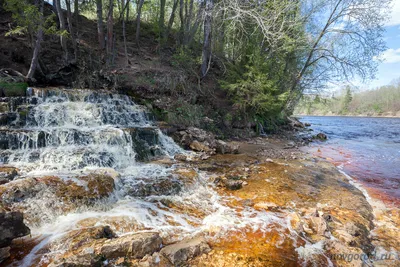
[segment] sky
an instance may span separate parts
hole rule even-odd
[[[393,0],[393,5],[392,9],[391,18],[387,23],[385,27],[386,29],[385,38],[388,49],[384,52],[382,56],[385,61],[381,63],[376,74],[377,79],[372,81],[368,86],[370,88],[374,88],[380,86],[389,84],[394,79],[400,78],[400,0]]]

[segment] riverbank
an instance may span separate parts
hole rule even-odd
[[[36,266],[47,266],[50,260],[52,266],[65,266],[61,264],[80,264],[89,266],[95,262],[110,266],[128,265],[137,266],[171,266],[177,262],[195,266],[296,266],[300,264],[309,264],[351,266],[361,266],[360,256],[377,264],[396,266],[395,251],[399,249],[398,239],[399,212],[374,203],[353,181],[328,162],[299,151],[301,141],[287,137],[273,136],[232,142],[233,146],[239,146],[239,154],[213,155],[209,157],[177,158],[177,160],[158,160],[153,163],[173,168],[185,186],[197,186],[192,196],[181,195],[180,200],[174,197],[163,200],[164,208],[171,215],[166,225],[159,228],[147,228],[133,219],[128,211],[115,215],[112,209],[104,215],[84,214],[79,218],[64,220],[71,225],[61,237],[45,242],[43,246],[37,247],[44,239],[40,231],[33,229],[33,236],[14,240],[11,249],[11,258],[2,264],[13,266],[27,256],[43,260],[29,261]],[[20,180],[0,186],[3,204],[7,204],[12,209],[23,206],[9,203],[12,192],[27,192],[27,178]],[[184,211],[195,230],[187,233],[178,230],[183,224],[172,212]],[[129,240],[138,240],[131,232],[150,233],[140,237],[145,243],[137,241],[133,251],[127,254],[124,244]],[[212,200],[209,204],[202,196],[197,201],[191,197],[198,197],[199,182]],[[61,184],[44,177],[36,181],[61,189]],[[162,194],[171,189],[171,185],[159,184]],[[74,197],[65,189],[60,192],[61,196]],[[150,247],[141,254],[136,252],[143,246]],[[59,251],[60,242],[69,244]],[[377,260],[378,256],[388,257],[385,261]],[[210,208],[214,205],[221,205],[222,209]],[[161,210],[148,207],[156,213]],[[31,212],[30,219],[34,219],[36,215]],[[29,213],[29,207],[25,206],[25,211]],[[72,208],[64,205],[62,209]],[[159,246],[165,247],[159,252]],[[114,252],[106,253],[110,249]]]

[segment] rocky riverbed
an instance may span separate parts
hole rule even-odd
[[[7,148],[2,155],[10,161],[0,169],[0,206],[1,210],[0,231],[0,265],[9,266],[301,266],[358,266],[371,265],[398,266],[400,212],[395,208],[386,208],[383,203],[370,198],[362,188],[328,161],[307,155],[297,148],[304,143],[291,137],[273,136],[233,142],[217,141],[214,136],[199,129],[183,129],[172,134],[176,142],[197,152],[183,151],[154,126],[149,127],[142,116],[125,118],[142,125],[131,130],[89,125],[89,130],[64,127],[63,132],[57,132],[51,127],[34,128],[22,135],[5,133],[8,146],[15,144],[15,149]],[[69,117],[74,123],[84,115],[102,114],[93,107],[104,101],[110,104],[109,96],[94,96],[85,92],[63,103]],[[46,112],[54,108],[52,102],[46,101],[39,110],[32,111],[36,121],[42,122],[45,117],[51,125],[58,124],[57,118],[50,120]],[[120,125],[125,123],[121,117],[106,113],[106,119]],[[76,98],[82,102],[87,113],[74,113]],[[96,165],[74,170],[71,162]],[[118,108],[123,115],[133,111],[125,105]],[[88,148],[97,149],[103,153],[90,154]],[[120,102],[129,101],[120,97],[112,96]],[[65,157],[57,152],[68,151]],[[67,130],[74,138],[68,140]],[[40,137],[42,130],[47,138]],[[52,110],[57,115],[61,110]]]

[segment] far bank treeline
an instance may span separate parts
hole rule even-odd
[[[49,76],[51,72],[41,58],[46,55],[46,42],[49,38],[58,39],[61,60],[65,66],[74,65],[79,73],[76,77],[83,77],[83,72],[100,71],[115,76],[122,69],[126,69],[125,75],[129,75],[130,66],[136,63],[135,53],[140,55],[147,52],[147,43],[150,37],[155,40],[154,53],[163,60],[159,63],[182,69],[186,72],[185,80],[195,80],[186,88],[181,88],[182,93],[191,91],[209,100],[222,97],[225,102],[220,108],[224,109],[228,100],[230,110],[235,112],[226,118],[243,117],[252,125],[261,125],[291,114],[303,93],[319,89],[329,83],[359,77],[364,80],[373,77],[377,64],[374,60],[385,48],[382,36],[383,28],[390,5],[390,0],[99,0],[0,0],[2,11],[12,14],[13,21],[6,33],[7,38],[26,38],[31,50],[28,71],[22,73],[31,83]],[[96,30],[92,34],[88,29],[90,23],[96,24]],[[80,86],[94,86],[88,83]]]
[[[379,87],[372,90],[361,90],[349,87],[344,88],[342,91],[329,97],[326,97],[318,95],[304,95],[301,99],[295,110],[295,114],[308,115],[338,115],[361,116],[389,116],[400,117],[400,78],[388,85]]]

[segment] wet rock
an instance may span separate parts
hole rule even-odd
[[[328,228],[326,222],[323,217],[316,217],[314,216],[306,220],[308,224],[307,226],[304,226],[305,232],[309,233],[307,234],[312,234],[321,236],[325,236]]]
[[[52,267],[99,267],[104,266],[102,257],[98,256],[94,256],[93,254],[89,253],[88,254],[78,255],[74,255],[57,260],[49,265],[47,266]]]
[[[238,154],[239,152],[239,148],[240,146],[238,144],[230,143],[225,142],[221,140],[217,140],[216,143],[216,152],[220,154]]]
[[[289,118],[290,124],[292,127],[293,128],[298,128],[302,129],[305,128],[305,125],[296,118],[292,117],[293,118]]]
[[[188,184],[192,184],[196,181],[198,177],[198,173],[195,169],[191,168],[177,168],[173,173],[177,175],[177,179],[178,179],[186,185]]]
[[[3,184],[8,183],[8,182],[13,180],[18,174],[18,172],[16,168],[12,167],[0,167],[0,185]]]
[[[306,123],[308,122],[304,123],[305,128],[306,127],[310,127],[311,125],[311,123]]]
[[[35,196],[40,190],[46,187],[40,184],[39,185],[36,178],[29,177],[29,178],[15,180],[6,184],[0,186],[0,199],[2,203],[6,205],[11,204],[16,202],[20,202],[28,198]]]
[[[0,262],[9,256],[9,248],[8,248],[11,243],[13,239],[24,236],[30,234],[30,229],[24,224],[23,219],[23,214],[19,212],[1,212],[0,215]]]
[[[155,157],[163,155],[160,149],[159,144],[160,146],[159,134],[156,128],[152,127],[138,127],[136,128],[132,128],[126,129],[132,137],[133,147],[136,152],[136,159],[140,161],[148,161]]]
[[[76,178],[87,184],[85,185],[81,185],[71,180],[63,181],[56,177],[52,178],[44,179],[45,183],[50,186],[55,186],[56,194],[57,196],[66,200],[74,201],[79,200],[83,200],[83,202],[90,202],[93,200],[103,198],[109,196],[113,192],[114,188],[114,180],[111,176],[107,175],[93,173],[86,176]]]
[[[314,139],[323,140],[327,140],[327,135],[323,133],[319,133],[313,137]]]
[[[175,244],[169,245],[163,248],[160,252],[163,256],[167,258],[175,266],[180,266],[184,264],[188,261],[204,253],[210,252],[211,250],[209,246],[203,237],[198,237],[196,238],[182,241]]]
[[[10,112],[6,113],[0,113],[0,126],[6,126],[11,124],[18,118],[17,113],[13,112]]]
[[[230,190],[237,190],[241,189],[243,185],[243,181],[239,180],[227,179],[222,181],[224,182],[223,183],[226,188]]]
[[[179,161],[183,161],[183,162],[187,161],[187,156],[183,154],[178,154],[174,156],[174,159]]]
[[[240,180],[240,177],[232,177],[228,179],[224,177],[219,177],[215,179],[214,183],[218,185],[216,186],[223,187],[224,187],[229,190],[238,190],[242,188],[243,186],[244,181]]]
[[[264,210],[276,211],[279,210],[280,207],[274,203],[270,202],[258,202],[260,203],[256,203],[254,206],[255,209]]]
[[[106,257],[107,259],[112,258],[126,257],[139,258],[143,258],[146,254],[151,254],[160,250],[162,244],[162,240],[158,233],[152,232],[148,232],[146,233],[139,233],[131,234],[114,239],[109,240],[105,241],[101,247],[98,252]]]
[[[0,102],[0,113],[5,113],[10,111],[9,108],[9,106],[7,102]]]
[[[189,148],[193,150],[193,151],[202,152],[213,152],[213,150],[208,142],[200,142],[196,140],[192,142],[191,142],[189,146]]]
[[[144,197],[154,195],[160,196],[161,195],[175,195],[179,193],[182,189],[182,183],[178,180],[171,177],[165,178],[160,178],[156,180],[152,180],[144,179],[141,181],[137,182],[134,186],[130,187],[128,186],[129,189],[127,193],[131,196],[138,197]]]
[[[5,248],[0,248],[0,263],[4,260],[8,258],[9,256],[10,258],[10,247],[3,247]]]

